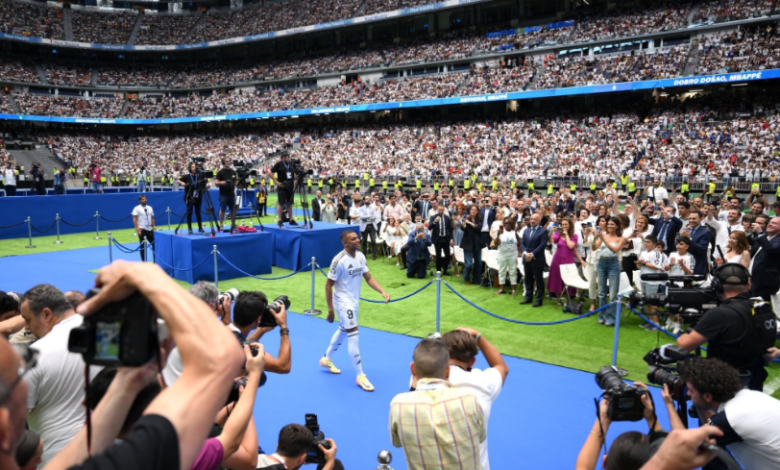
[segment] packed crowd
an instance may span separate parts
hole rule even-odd
[[[7,114],[13,114],[15,113],[11,102],[11,98],[7,95],[0,95],[0,113]]]
[[[0,0],[0,32],[15,35],[53,39],[64,39],[64,29],[61,9],[41,6],[9,0]]]
[[[35,69],[34,63],[29,60],[22,59],[2,58],[3,65],[0,68],[0,79],[17,82],[28,83],[38,83],[40,79]]]
[[[304,2],[292,1],[287,0],[273,3],[266,3],[260,6],[252,6],[241,9],[229,11],[212,11],[208,13],[205,20],[198,24],[187,41],[187,43],[200,43],[238,37],[250,36],[255,34],[286,29],[299,24],[297,20],[305,7]]]
[[[428,4],[436,2],[432,0],[367,0],[361,15],[370,15],[387,11],[392,11],[404,9]]]
[[[671,78],[680,76],[685,66],[689,50],[688,45],[679,45],[671,48],[657,49],[652,53],[632,51],[628,54],[617,54],[604,57],[596,57],[592,60],[586,57],[579,56],[559,57],[545,57],[545,69],[534,86],[538,89],[551,88],[559,88],[592,84],[601,84]]]
[[[117,117],[125,101],[120,98],[92,97],[88,99],[84,97],[44,95],[29,93],[14,93],[14,98],[19,106],[22,113],[27,115],[69,117],[110,118]]]
[[[577,27],[571,39],[572,42],[586,42],[596,40],[634,36],[660,31],[675,30],[685,27],[690,9],[692,3],[673,0],[659,5],[655,2],[640,3],[633,7],[622,9],[616,14],[606,13],[584,17],[577,21]]]
[[[697,71],[700,74],[737,72],[777,68],[780,64],[780,39],[777,26],[744,27],[732,32],[705,36],[699,44],[699,60]]]
[[[701,4],[699,9],[692,19],[692,23],[707,22],[722,22],[762,16],[774,12],[777,7],[775,0],[711,0]]]
[[[72,15],[72,22],[73,40],[80,42],[106,44],[118,44],[122,45],[127,44],[134,25],[138,17],[136,12],[129,10],[119,10],[110,13],[100,12],[82,12]]]
[[[180,44],[184,37],[193,27],[200,17],[197,15],[143,15],[140,29],[134,43],[136,45],[165,45]]]
[[[167,87],[174,73],[170,69],[156,66],[129,65],[124,67],[116,66],[115,67],[103,66],[97,68],[97,85],[137,87]]]
[[[87,87],[91,86],[92,76],[92,69],[87,66],[75,64],[44,63],[43,66],[47,82],[53,85],[66,85],[82,87]]]

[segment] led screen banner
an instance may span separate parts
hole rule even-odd
[[[135,125],[166,124],[230,121],[343,113],[391,110],[465,104],[483,103],[581,95],[669,88],[739,83],[780,78],[780,68],[770,70],[710,75],[636,82],[596,85],[503,93],[399,102],[379,103],[334,107],[208,116],[160,119],[83,118],[0,114],[0,120],[7,120],[91,124],[112,124]]]

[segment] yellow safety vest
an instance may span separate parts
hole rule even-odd
[[[328,182],[330,186],[334,185],[334,180],[331,178],[329,178]]]
[[[510,184],[510,189],[514,189],[516,186],[516,181],[514,180],[512,180]]]
[[[435,182],[434,185],[434,191],[439,191],[440,187],[439,183],[437,182]]]
[[[448,184],[448,185],[450,188],[454,187],[455,184],[453,179],[449,179]]]
[[[627,175],[624,175],[620,177],[621,184],[624,186],[626,186],[628,182],[629,179]]]
[[[266,199],[265,195],[262,191],[258,191],[256,196],[258,204],[264,204]]]
[[[374,187],[375,185],[375,180],[373,177],[369,179],[369,185],[370,187]]]
[[[255,182],[254,178],[250,177],[249,184],[251,189],[252,188],[253,188],[255,184]]]
[[[690,188],[688,183],[684,183],[683,185],[682,183],[680,190],[681,194],[686,194],[690,192]]]
[[[354,185],[355,183],[355,188],[360,188],[360,179],[358,179],[360,178],[356,179]]]
[[[307,184],[310,189],[312,186],[312,178],[308,178]]]
[[[491,184],[494,191],[498,189],[498,181],[494,179]]]
[[[322,179],[318,179],[318,183],[317,183],[319,188],[323,188],[323,186],[324,184]]]
[[[613,182],[612,185],[612,189],[617,189],[617,183]]]
[[[595,191],[597,188],[597,187],[595,183],[591,183],[589,187],[589,188],[591,191]]]
[[[628,185],[628,190],[631,194],[632,193],[636,191],[636,186],[634,182],[630,182]]]
[[[105,182],[107,181],[105,176],[101,176],[101,183],[103,184],[107,183]]]
[[[759,190],[760,188],[760,184],[758,183],[752,183],[751,187],[751,191]]]
[[[417,179],[416,182],[416,187],[419,191],[421,189],[422,185],[421,180]]]
[[[472,182],[475,182],[477,178],[477,176],[475,175],[471,175],[471,178]]]
[[[551,194],[553,194],[554,190],[554,188],[552,184],[548,184],[547,191],[548,195]]]
[[[529,191],[534,191],[535,189],[535,187],[533,182],[529,182],[527,185]]]
[[[570,186],[570,190],[573,192],[575,192],[577,189],[577,185],[572,183]],[[614,183],[613,184],[614,186]]]
[[[364,181],[368,181],[369,179],[369,175],[368,173],[364,173],[363,177]]]
[[[465,179],[464,182],[464,188],[465,190],[469,190],[471,187],[471,180],[469,179]]]
[[[341,182],[343,189],[346,189],[347,188],[347,184],[346,180]]]
[[[385,179],[382,183],[382,185],[383,189],[387,189],[388,187],[387,179],[386,181]]]
[[[483,192],[483,184],[482,182],[478,182],[477,184],[477,188],[480,193]]]

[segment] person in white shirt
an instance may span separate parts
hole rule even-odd
[[[371,204],[371,200],[369,196],[363,197],[363,204],[358,207],[358,215],[361,237],[361,251],[367,254],[367,246],[369,237],[371,238],[372,258],[376,261],[376,241],[378,230],[378,222],[381,216],[382,211],[377,209],[375,205]]]
[[[39,435],[45,445],[39,469],[43,467],[77,435],[84,423],[84,376],[85,364],[80,354],[68,352],[68,342],[71,330],[83,324],[83,317],[75,313],[64,294],[56,288],[47,284],[39,284],[26,292],[22,298],[21,311],[26,326],[39,338],[31,347],[39,352],[38,364],[25,376],[28,387],[28,427]],[[94,377],[102,368],[90,367],[90,378]]]
[[[374,387],[367,378],[362,368],[362,362],[359,350],[358,313],[362,278],[375,290],[380,293],[386,302],[390,302],[390,297],[370,274],[365,257],[359,250],[360,244],[360,238],[354,230],[349,229],[342,232],[341,239],[344,249],[334,257],[329,270],[325,290],[328,307],[327,321],[331,324],[334,320],[335,311],[338,311],[340,326],[332,338],[329,346],[325,354],[319,362],[321,366],[326,367],[332,374],[340,374],[340,370],[336,368],[332,361],[332,356],[343,342],[348,337],[348,348],[357,376],[356,382],[364,391],[373,391]]]
[[[741,215],[738,210],[734,209],[727,210],[726,220],[725,222],[717,219],[714,215],[715,210],[711,208],[705,222],[709,226],[715,229],[716,233],[716,245],[725,254],[728,248],[728,242],[730,234],[735,231],[740,231],[744,232],[744,227],[740,224]],[[719,253],[713,253],[717,256],[723,256]]]
[[[655,179],[652,186],[648,187],[646,190],[646,194],[648,195],[649,199],[655,202],[655,205],[658,205],[669,197],[667,190],[661,186],[661,183],[659,179]]]
[[[153,208],[147,205],[147,197],[144,195],[139,195],[139,205],[133,209],[132,213],[135,230],[140,242],[145,238],[151,246],[153,255],[153,259],[157,259],[154,253],[154,231],[156,228]],[[140,249],[141,260],[146,262],[146,249]]]
[[[16,196],[16,172],[11,161],[6,162],[6,167],[3,171],[2,175],[4,186],[6,196]]]
[[[647,235],[643,241],[643,246],[644,250],[637,260],[637,264],[640,268],[640,279],[642,274],[655,274],[665,271],[665,266],[670,262],[667,256],[664,252],[664,243],[652,235]],[[643,295],[653,295],[658,294],[663,287],[663,282],[646,281],[642,280],[640,285]],[[646,305],[646,310],[650,320],[658,324],[657,306],[653,305]],[[656,329],[648,323],[640,326],[645,328],[649,331]]]

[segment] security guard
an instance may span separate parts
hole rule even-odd
[[[621,175],[620,178],[621,187],[624,188],[627,186],[629,179],[628,175],[624,173],[624,174]]]
[[[535,191],[535,187],[534,182],[533,180],[529,180],[527,184],[527,186],[529,194],[530,196],[530,193]]]
[[[548,196],[552,195],[554,192],[554,187],[552,183],[550,181],[547,186],[547,192]]]
[[[714,195],[715,193],[716,184],[714,182],[710,182],[709,184],[708,182],[708,186],[706,194],[706,201],[709,202]]]
[[[311,175],[310,175],[307,180],[307,186],[308,194],[312,194],[312,187],[313,181]]]
[[[630,181],[628,184],[628,193],[632,198],[635,197],[637,190],[636,185],[634,181]]]
[[[440,185],[438,181],[436,181],[433,186],[434,190],[434,193],[435,197],[438,197],[440,188]]]
[[[416,177],[416,187],[418,192],[421,192],[422,188],[422,181],[418,178],[420,177]]]
[[[322,191],[324,186],[323,178],[319,177],[318,176],[317,185],[319,190]]]
[[[465,179],[464,180],[464,189],[467,193],[471,188],[471,179],[467,178]]]
[[[750,275],[748,269],[738,263],[728,263],[720,266],[713,273],[711,284],[722,301],[721,305],[706,312],[693,329],[677,338],[677,345],[690,352],[707,342],[707,356],[717,358],[729,364],[740,371],[750,389],[761,391],[768,374],[764,368],[764,356],[769,348],[773,347],[777,332],[776,319],[771,306],[760,297],[750,298]]]
[[[477,189],[480,194],[484,193],[483,192],[484,186],[481,180],[477,182]]]
[[[510,187],[510,191],[513,191],[516,187],[516,181],[513,175],[511,178]]]
[[[360,192],[360,188],[361,184],[359,176],[358,179],[357,177],[354,183],[354,186],[356,191]]]
[[[248,181],[249,187],[249,189],[254,189],[255,183],[254,177],[250,175],[250,177]]]
[[[383,196],[384,195],[386,195],[388,187],[388,185],[387,178],[385,178],[382,183]]]
[[[87,170],[85,170],[84,175],[84,186],[85,188],[89,187],[89,171]]]
[[[760,191],[760,184],[756,182],[755,182],[751,184],[751,193],[755,191]]]
[[[336,186],[336,185],[333,178],[331,176],[328,180],[329,188],[329,192],[331,193],[335,190]]]
[[[497,179],[494,177],[491,182],[491,186],[493,191],[497,191],[498,189],[499,184]]]
[[[572,193],[575,193],[577,189],[577,186],[573,181],[570,185],[570,189]],[[615,183],[613,181],[613,188],[615,187]]]
[[[597,186],[595,182],[596,181],[591,181],[589,188],[590,192],[595,195],[596,189],[597,191]]]
[[[776,195],[779,201],[780,199],[780,185],[779,183],[776,189]]]
[[[680,189],[680,194],[686,199],[684,200],[689,200],[690,192],[690,187],[689,183],[687,181],[683,182]]]
[[[454,179],[450,176],[448,183],[448,185],[450,189],[450,193],[452,194],[454,193],[455,183]]]
[[[374,192],[375,188],[375,184],[376,184],[375,180],[373,176],[372,175],[369,179],[369,188],[370,192]]]

